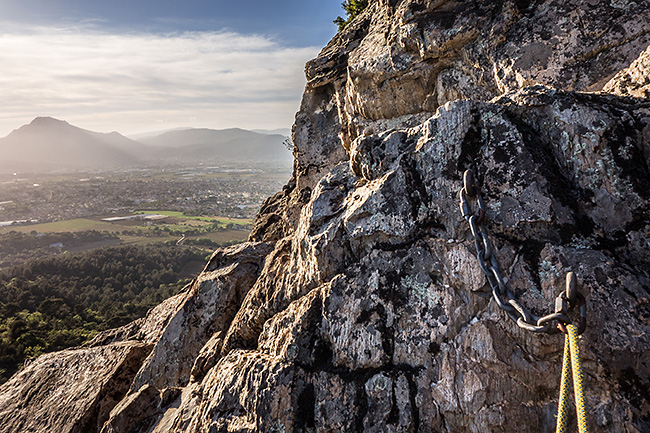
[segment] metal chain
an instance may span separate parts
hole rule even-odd
[[[578,292],[576,278],[573,272],[567,273],[566,282],[566,289],[559,294],[555,302],[555,312],[539,317],[526,310],[517,300],[505,281],[502,275],[484,224],[486,216],[486,207],[479,188],[476,183],[472,171],[466,170],[463,177],[463,186],[459,192],[460,208],[462,215],[469,224],[476,248],[477,258],[481,269],[484,274],[491,289],[493,297],[499,307],[521,328],[537,333],[555,333],[558,329],[566,334],[566,325],[572,323],[566,311],[578,305],[580,312],[580,318],[578,328],[578,334],[582,333],[586,326],[586,306],[584,296]],[[474,213],[471,209],[468,198],[476,202],[478,213]],[[557,327],[552,326],[552,321],[557,321]]]

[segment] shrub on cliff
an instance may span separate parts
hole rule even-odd
[[[339,32],[350,22],[365,9],[368,5],[369,0],[347,0],[341,3],[341,7],[345,10],[347,20],[339,16],[332,22],[338,25]]]

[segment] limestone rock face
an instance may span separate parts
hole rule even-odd
[[[627,68],[621,71],[604,86],[604,91],[627,96],[631,96],[639,98],[646,98],[650,97],[650,78],[648,72],[650,69],[650,46]]]
[[[521,329],[495,305],[478,262],[471,233],[457,206],[462,172],[471,168],[476,173],[487,208],[486,224],[502,273],[517,300],[536,316],[551,312],[568,270],[575,272],[587,301],[588,326],[581,339],[589,424],[592,432],[650,432],[650,101],[631,97],[650,77],[646,63],[650,11],[643,2],[620,1],[462,2],[435,0],[377,0],[307,66],[308,85],[293,130],[295,162],[293,179],[262,207],[249,242],[216,252],[203,272],[185,292],[164,303],[139,322],[99,336],[85,348],[41,357],[0,389],[0,408],[11,408],[14,427],[39,408],[43,410],[26,431],[47,431],[56,425],[67,426],[52,407],[35,406],[30,398],[7,404],[34,384],[48,394],[78,382],[74,373],[57,373],[57,382],[48,380],[48,360],[134,344],[148,347],[128,382],[97,417],[89,400],[77,393],[85,408],[72,411],[78,419],[92,419],[93,431],[108,433],[219,432],[554,432],[563,345],[562,335],[534,334]]]
[[[318,57],[306,64],[307,85],[293,131],[296,165],[290,191],[285,190],[269,200],[260,215],[252,238],[256,240],[274,240],[292,233],[298,222],[298,211],[305,203],[318,180],[335,164],[347,160],[354,140],[363,134],[415,126],[434,114],[438,107],[458,99],[487,101],[506,92],[537,84],[573,91],[599,91],[616,73],[629,66],[650,43],[650,9],[645,1],[574,0],[568,1],[530,1],[374,0],[362,15],[334,38]],[[638,67],[639,74],[631,72],[632,80],[639,80],[648,67]]]
[[[0,431],[4,433],[15,432],[45,432],[80,433],[98,431],[109,417],[110,410],[126,395],[134,376],[150,350],[150,346],[137,342],[110,343],[99,347],[77,349],[43,355],[23,369],[2,386],[0,394]]]

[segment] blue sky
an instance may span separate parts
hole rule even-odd
[[[0,62],[3,66],[0,78],[0,138],[39,115],[56,117],[83,128],[104,132],[117,131],[128,134],[185,126],[216,128],[238,127],[249,128],[289,128],[293,120],[305,84],[303,66],[335,35],[336,27],[331,20],[343,13],[338,0],[245,1],[165,0],[2,0],[0,18]]]

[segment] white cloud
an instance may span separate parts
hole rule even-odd
[[[126,134],[161,128],[184,126],[223,128],[235,126],[249,128],[266,128],[289,127],[297,110],[304,85],[304,63],[318,53],[318,47],[290,48],[266,37],[223,32],[192,32],[173,34],[110,34],[84,27],[76,29],[66,28],[40,28],[0,33],[0,137],[37,116],[53,116],[85,128],[100,131],[117,130]]]

